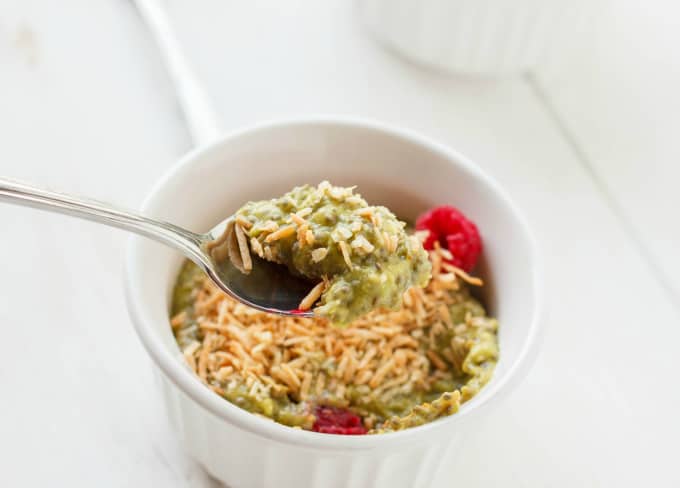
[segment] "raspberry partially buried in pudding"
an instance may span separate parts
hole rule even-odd
[[[367,433],[367,429],[363,426],[361,418],[357,415],[346,409],[324,406],[318,406],[315,410],[315,415],[316,419],[312,429],[313,431],[321,433],[349,435],[362,435]]]
[[[447,261],[469,273],[474,269],[482,249],[482,242],[476,225],[453,206],[444,205],[436,207],[421,215],[416,222],[416,230],[420,231],[424,230],[428,231],[428,235],[422,246],[428,250],[433,250],[437,241],[442,249],[448,249],[453,258]]]

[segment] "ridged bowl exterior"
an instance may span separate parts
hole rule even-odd
[[[453,436],[433,436],[427,443],[415,444],[393,450],[388,449],[356,450],[325,452],[320,450],[280,443],[249,432],[214,416],[186,396],[159,373],[159,379],[170,423],[177,432],[185,450],[195,459],[215,478],[224,481],[229,488],[424,488],[436,487],[434,481],[443,461],[451,458],[445,454],[463,441],[464,432]]]
[[[588,4],[585,0],[358,0],[358,9],[362,23],[379,41],[411,60],[448,71],[466,74],[493,76],[520,73],[536,67],[550,52],[552,48],[574,39],[583,23]]]
[[[493,181],[465,157],[418,134],[368,120],[320,117],[272,122],[236,132],[186,156],[161,179],[144,203],[143,213],[194,230],[208,229],[247,201],[279,194],[303,182],[317,183],[324,179],[346,186],[356,184],[367,200],[383,203],[408,221],[435,204],[449,203],[458,207],[480,225],[486,242],[479,275],[486,280],[485,303],[500,322],[499,335],[501,355],[491,381],[456,414],[425,425],[391,434],[360,436],[327,435],[293,429],[256,416],[233,405],[205,387],[185,363],[168,323],[172,289],[183,258],[176,251],[139,236],[131,239],[126,262],[126,298],[134,327],[155,365],[167,413],[186,451],[216,478],[232,488],[409,488],[451,486],[451,482],[438,484],[435,477],[442,463],[457,463],[457,452],[466,449],[465,437],[474,435],[487,410],[521,382],[535,356],[542,305],[542,272],[531,233],[518,210]]]

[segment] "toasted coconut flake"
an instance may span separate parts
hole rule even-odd
[[[449,250],[438,246],[439,244],[437,240],[435,244],[439,247],[439,251],[442,257],[445,259],[449,261],[453,260],[453,256]]]
[[[197,341],[193,341],[183,350],[183,354],[192,356],[201,348],[201,344]]]
[[[281,239],[291,236],[295,233],[295,227],[292,225],[289,225],[282,227],[270,234],[265,238],[265,242],[270,243],[275,241]]]
[[[430,232],[430,231],[426,229],[424,230],[419,230],[414,233],[414,235],[422,244],[426,241],[429,236]]]
[[[373,237],[376,243],[382,243],[383,248],[384,247],[384,243],[383,234],[379,229],[375,227],[371,227],[368,231],[372,231]]]
[[[251,248],[260,258],[264,258],[264,251],[262,246],[260,242],[257,238],[253,237],[250,241]]]
[[[409,308],[412,307],[413,303],[412,295],[410,289],[404,293],[402,298],[404,306]]]
[[[369,383],[370,388],[375,388],[379,386],[379,385],[383,379],[389,372],[394,366],[394,359],[390,359],[382,364],[380,368],[376,371]]]
[[[175,329],[179,327],[186,321],[187,315],[185,311],[182,311],[171,319],[171,326],[174,330]]]
[[[267,346],[267,344],[265,343],[259,343],[252,348],[251,353],[252,356],[256,356],[260,354]]]
[[[344,260],[349,269],[351,270],[353,269],[353,265],[350,258],[350,252],[351,252],[349,247],[345,241],[342,241],[338,243]]]
[[[228,380],[230,376],[234,373],[234,368],[231,366],[224,366],[226,367],[221,367],[215,374],[215,378],[219,381],[220,381],[224,382]]]
[[[229,259],[236,268],[241,272],[245,274],[248,274],[250,270],[246,269],[243,260],[236,230],[236,225],[234,221],[230,219],[225,231],[226,242],[225,243]],[[219,247],[214,248],[219,250]],[[215,259],[214,254],[213,257]]]
[[[429,256],[432,266],[432,270],[431,272],[433,277],[439,277],[441,270],[442,260],[440,252],[435,250],[429,252]]]
[[[376,356],[377,352],[377,350],[375,346],[371,346],[366,352],[359,363],[357,367],[358,370],[364,370],[368,365],[371,360]]]
[[[235,223],[239,225],[244,229],[248,229],[252,228],[253,224],[246,218],[242,215],[237,215],[235,218]]]
[[[422,248],[422,244],[420,240],[415,236],[407,236],[406,241],[407,245],[411,251],[415,251]]]
[[[399,239],[397,235],[389,235],[389,250],[392,254],[393,253],[397,250]]]
[[[459,277],[464,281],[469,284],[475,286],[483,286],[483,280],[477,277],[473,277],[461,269],[449,263],[443,263],[442,266],[443,268]]]
[[[343,355],[337,368],[335,372],[336,376],[341,378],[344,377],[345,371],[349,360],[349,356],[347,354],[343,354]]]
[[[331,187],[331,188],[328,192],[329,196],[334,199],[337,200],[341,201],[345,199],[348,195],[347,193],[347,189],[342,187]]]
[[[374,246],[362,235],[357,235],[353,240],[351,244],[351,248],[360,250],[365,253],[368,254],[374,251]]]
[[[444,323],[450,326],[453,326],[448,306],[444,305],[446,304],[441,304],[438,308],[439,315],[440,319],[444,321]]]
[[[346,391],[346,385],[343,383],[338,383],[335,385],[334,392],[336,398],[340,399],[344,399]]]
[[[373,326],[370,331],[383,335],[387,337],[392,337],[397,334],[401,332],[401,328],[394,326]]]
[[[366,218],[370,220],[373,216],[374,211],[373,207],[366,207],[355,210],[355,213],[360,216]]]
[[[297,228],[297,239],[300,246],[300,247],[304,247],[308,244],[307,237],[307,232],[309,231],[309,227],[308,223],[305,222]]]
[[[300,382],[296,375],[292,371],[289,367],[287,369],[285,363],[284,363],[279,366],[276,366],[271,369],[272,376],[277,379],[284,383],[289,389],[293,391],[297,391],[300,386]]]
[[[305,297],[300,303],[298,307],[301,310],[309,310],[313,305],[321,296],[323,292],[326,284],[322,281],[315,286]]]
[[[374,227],[378,228],[382,226],[382,219],[379,213],[374,212],[370,217],[370,219]]]
[[[208,347],[204,347],[200,352],[198,360],[198,374],[200,378],[203,382],[207,382],[207,373],[208,361],[210,350]]]
[[[321,373],[317,376],[317,380],[315,388],[315,392],[317,396],[321,396],[324,390],[326,379],[325,374]]]
[[[207,321],[203,321],[198,324],[201,329],[228,333],[232,332],[229,326],[221,324],[215,324]]]
[[[248,245],[248,242],[244,231],[240,224],[236,224],[234,228],[238,246],[239,248],[241,261],[243,269],[247,275],[252,269],[252,262]]]
[[[206,250],[215,261],[222,262],[229,257],[228,245],[229,247],[228,241],[231,236],[231,234],[233,227],[230,228],[230,224],[228,222],[220,237],[206,243]]]
[[[312,262],[317,263],[321,261],[326,257],[328,253],[328,249],[326,248],[317,248],[312,251],[311,254]]]
[[[337,225],[331,233],[331,238],[336,242],[341,242],[351,238],[353,235],[352,231],[346,226],[342,225]]]
[[[441,371],[446,371],[449,369],[446,364],[437,353],[433,350],[428,350],[426,353],[428,357],[432,362],[435,367]]]
[[[281,343],[284,347],[288,347],[299,344],[302,344],[310,341],[310,336],[298,336],[296,337],[292,337],[285,340]],[[307,360],[303,357],[289,362],[296,365],[295,361],[304,362]]]
[[[359,206],[366,205],[366,203],[364,199],[357,195],[353,195],[348,197],[345,199],[345,202],[349,203],[352,205]]]
[[[282,365],[281,363],[281,368],[284,372],[290,379],[293,384],[294,384],[296,389],[300,387],[301,386],[301,382],[299,378],[293,369],[287,363],[283,363]]]
[[[291,221],[293,222],[299,226],[305,225],[307,223],[305,219],[298,214],[294,213],[292,214],[291,215]]]
[[[388,253],[392,253],[397,250],[397,245],[399,242],[399,238],[395,235],[391,235],[384,231],[383,230],[382,237],[383,242]]]
[[[388,347],[395,349],[405,347],[409,347],[415,349],[418,347],[418,342],[412,337],[408,335],[400,333],[394,336],[390,341]],[[399,352],[404,353],[404,349],[400,349]]]
[[[297,212],[297,216],[301,217],[299,218],[304,218],[310,215],[313,211],[313,209],[309,207],[305,207]]]
[[[305,372],[301,385],[300,390],[300,397],[303,401],[308,397],[313,377],[310,372]]]
[[[346,384],[350,384],[353,377],[357,369],[358,363],[355,357],[352,348],[347,355],[348,358],[346,368],[343,375],[342,379]]]
[[[260,230],[265,233],[271,233],[276,231],[280,228],[277,222],[271,220],[267,220],[260,228]]]
[[[190,368],[194,371],[194,373],[198,374],[197,370],[197,366],[195,357],[193,355],[189,355],[185,354],[184,357],[185,361]]]
[[[372,370],[369,369],[361,371],[355,378],[353,382],[357,385],[362,385],[367,384],[374,374]]]
[[[448,284],[456,282],[456,275],[453,273],[440,273],[438,277],[440,282]]]

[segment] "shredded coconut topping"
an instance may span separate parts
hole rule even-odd
[[[324,319],[272,315],[252,309],[230,298],[206,278],[197,292],[194,305],[197,325],[204,333],[202,342],[192,341],[181,351],[187,363],[207,385],[219,393],[228,382],[247,383],[253,392],[269,395],[271,391],[288,394],[299,400],[318,397],[329,391],[342,399],[348,384],[367,385],[374,390],[371,394],[384,398],[418,389],[426,389],[452,366],[459,371],[472,344],[464,336],[469,327],[484,326],[484,320],[476,325],[472,316],[462,324],[453,324],[447,307],[455,302],[453,291],[460,289],[459,273],[443,269],[449,265],[442,265],[433,271],[433,277],[426,289],[414,287],[405,292],[403,308],[396,312],[377,310],[353,322],[346,328],[334,328]],[[456,335],[442,356],[433,350],[439,336],[456,327]],[[300,309],[309,309],[322,293],[328,281],[324,280],[316,285],[300,305]],[[177,327],[186,319],[183,312],[172,318],[173,327]],[[441,260],[441,250],[430,251],[433,261]],[[424,336],[422,330],[429,326],[429,336]],[[423,341],[434,347],[423,348]]]

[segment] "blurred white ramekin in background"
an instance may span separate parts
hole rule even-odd
[[[593,5],[600,0],[357,0],[358,13],[362,23],[377,40],[410,60],[449,72],[465,74],[493,76],[522,73],[536,67],[550,55],[578,40],[588,22]]]

